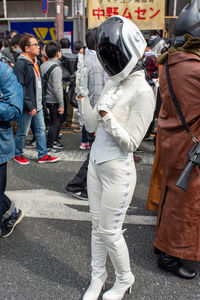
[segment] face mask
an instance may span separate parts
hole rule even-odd
[[[22,50],[20,48],[15,48],[15,52],[20,53],[18,54],[22,53]]]

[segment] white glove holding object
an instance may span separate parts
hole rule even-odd
[[[76,75],[76,84],[75,93],[76,91],[77,95],[81,95],[85,97],[86,96],[88,95],[88,81],[87,72],[87,68],[85,68],[83,60],[83,55],[79,53],[78,56],[78,63],[77,67],[78,69]]]
[[[108,112],[113,106],[120,98],[122,94],[122,91],[118,90],[119,91],[116,91],[117,87],[115,87],[112,89],[107,93],[102,98],[97,108],[98,112],[103,111]]]

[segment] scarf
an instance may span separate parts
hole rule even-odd
[[[158,59],[158,63],[162,65],[164,64],[168,55],[169,54],[173,53],[177,51],[189,52],[190,53],[200,56],[200,37],[192,37],[191,35],[187,34],[184,35],[185,43],[180,47],[175,47],[173,46],[169,48],[167,52],[163,53]]]

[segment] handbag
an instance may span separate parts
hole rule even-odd
[[[76,77],[75,77],[69,81],[68,96],[69,102],[74,108],[78,108],[78,102],[77,102],[75,89],[76,85]]]

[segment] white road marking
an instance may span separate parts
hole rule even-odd
[[[15,202],[16,206],[24,211],[25,216],[30,217],[40,218],[59,219],[67,220],[86,221],[91,221],[91,216],[89,212],[79,211],[76,208],[76,206],[88,206],[88,201],[82,200],[78,200],[67,194],[55,192],[50,190],[42,189],[36,190],[31,190],[9,191],[5,192],[11,200]],[[126,215],[125,223],[131,224],[146,225],[155,225],[156,221],[156,217],[151,216],[133,215]],[[73,209],[70,205],[74,205]]]
[[[69,150],[65,151],[62,151],[58,153],[56,153],[56,157],[57,156],[63,161],[83,161],[86,159],[88,152],[89,151],[73,150]],[[136,154],[136,156],[140,156],[142,159],[142,161],[138,164],[148,164],[153,165],[154,155],[153,153],[138,153],[140,154]],[[25,148],[24,151],[24,155],[29,159],[33,159],[37,160],[37,153],[36,149],[29,149]]]
[[[59,157],[62,161],[83,161],[86,159],[88,152],[89,151],[74,150],[70,151],[71,150],[66,151],[62,151],[58,153],[52,155],[56,156],[55,155]],[[25,148],[24,151],[24,155],[29,159],[33,159],[37,160],[38,159],[38,155],[36,149],[29,149]],[[52,154],[50,153],[49,153],[50,155]]]

